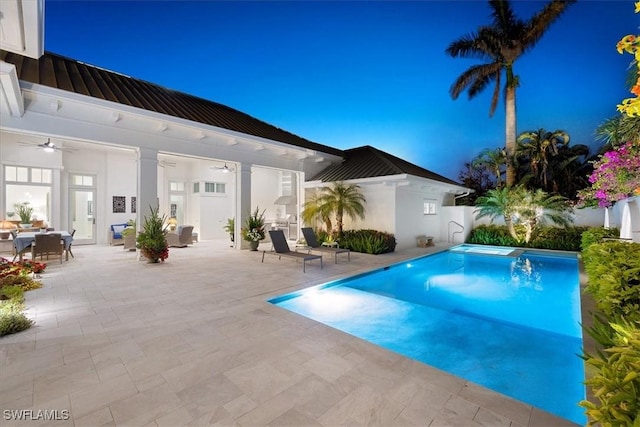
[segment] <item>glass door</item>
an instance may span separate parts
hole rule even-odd
[[[70,198],[69,221],[70,223],[69,232],[76,230],[74,237],[74,244],[96,244],[96,219],[95,215],[96,209],[96,191],[92,189],[72,189],[70,191]]]

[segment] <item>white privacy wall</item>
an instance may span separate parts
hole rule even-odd
[[[442,199],[442,195],[424,191],[420,191],[416,186],[401,186],[396,189],[396,203],[395,201],[396,217],[395,235],[396,237],[398,250],[417,246],[417,237],[421,235],[434,236],[434,240],[438,240],[441,210]],[[436,215],[424,215],[424,203],[425,199],[434,200],[436,204]]]
[[[394,209],[395,203],[395,189],[393,186],[381,184],[369,184],[360,186],[362,193],[366,200],[365,207],[365,220],[360,219],[352,220],[346,215],[343,219],[343,227],[345,230],[352,229],[372,229],[391,233],[395,233],[395,226],[396,210]],[[336,226],[334,218],[334,222],[333,226]]]

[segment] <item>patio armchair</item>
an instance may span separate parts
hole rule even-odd
[[[35,260],[38,255],[40,255],[41,262],[45,254],[48,260],[50,255],[58,255],[60,258],[60,263],[62,264],[65,246],[62,240],[61,234],[55,233],[40,233],[35,235],[34,243],[31,246],[31,250],[32,260]]]
[[[350,261],[350,250],[345,248],[322,246],[318,241],[314,232],[312,228],[307,227],[303,227],[301,230],[304,236],[307,246],[311,250],[315,250],[320,252],[331,253],[335,256],[335,263],[337,263],[338,254],[342,253],[346,253],[348,257],[348,261]]]
[[[109,245],[123,245],[124,243],[122,232],[127,226],[129,224],[123,223],[125,224],[113,224],[110,226],[109,237]]]
[[[167,233],[167,242],[168,246],[173,247],[186,247],[193,242],[192,232],[194,227],[187,225],[177,227],[176,232],[171,232]]]
[[[299,252],[291,251],[286,240],[283,230],[269,230],[270,238],[275,252],[272,251],[268,252],[263,250],[262,261],[260,262],[264,262],[265,253],[276,255],[281,259],[282,256],[302,260],[303,262],[303,272],[306,272],[306,262],[316,259],[320,259],[321,269],[323,267],[321,255],[306,254]]]

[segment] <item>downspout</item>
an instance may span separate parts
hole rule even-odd
[[[468,196],[471,192],[472,191],[467,191],[467,192],[460,195],[454,195],[454,206],[456,206],[455,201],[456,199]]]

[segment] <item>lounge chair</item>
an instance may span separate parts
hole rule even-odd
[[[301,259],[303,262],[303,272],[306,272],[306,262],[311,260],[318,259],[320,260],[321,268],[323,267],[321,255],[306,254],[298,252],[291,251],[286,240],[283,230],[270,230],[269,233],[275,252],[271,251],[263,251],[262,262],[264,262],[264,257],[266,253],[277,255],[280,260],[282,256],[297,259]]]
[[[315,250],[328,253],[333,253],[335,258],[335,262],[337,265],[337,260],[338,254],[342,253],[346,253],[348,256],[348,261],[350,261],[350,250],[344,248],[323,246],[319,243],[314,232],[312,228],[305,227],[301,229],[305,239],[307,246],[311,250]]]

